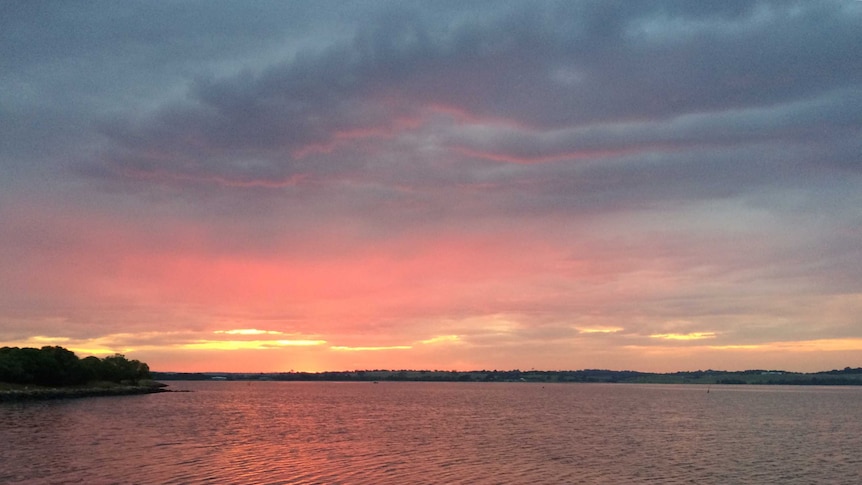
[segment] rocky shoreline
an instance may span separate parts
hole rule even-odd
[[[62,399],[92,397],[134,395],[168,392],[165,384],[153,383],[153,384],[133,386],[129,385],[122,385],[110,387],[86,387],[64,388],[44,388],[22,389],[4,390],[0,391],[0,402],[8,402]]]

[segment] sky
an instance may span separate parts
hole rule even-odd
[[[530,1],[129,1],[41,2],[0,0],[0,346],[61,345],[82,356],[120,354],[147,362],[152,370],[261,372],[377,369],[501,370],[626,369],[645,371],[776,369],[808,372],[862,365],[862,2],[854,1]]]

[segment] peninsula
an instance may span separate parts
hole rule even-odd
[[[72,351],[58,346],[45,346],[40,349],[11,347],[0,348],[0,401],[9,401],[126,395],[162,392],[165,385],[152,381],[148,365],[136,360],[130,360],[120,354],[100,358],[92,356],[80,359]]]

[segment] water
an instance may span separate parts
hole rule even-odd
[[[727,386],[691,386],[606,384],[390,383],[174,382],[170,389],[187,389],[195,392],[22,403],[0,403],[0,483],[257,483],[324,484],[671,483],[719,484],[772,483],[862,483],[862,388]]]

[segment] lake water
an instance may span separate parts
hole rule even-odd
[[[0,403],[0,483],[214,483],[357,484],[635,483],[756,484],[862,483],[862,388],[727,386],[694,386],[595,384],[472,383],[172,382],[170,388],[195,392],[21,403]]]

